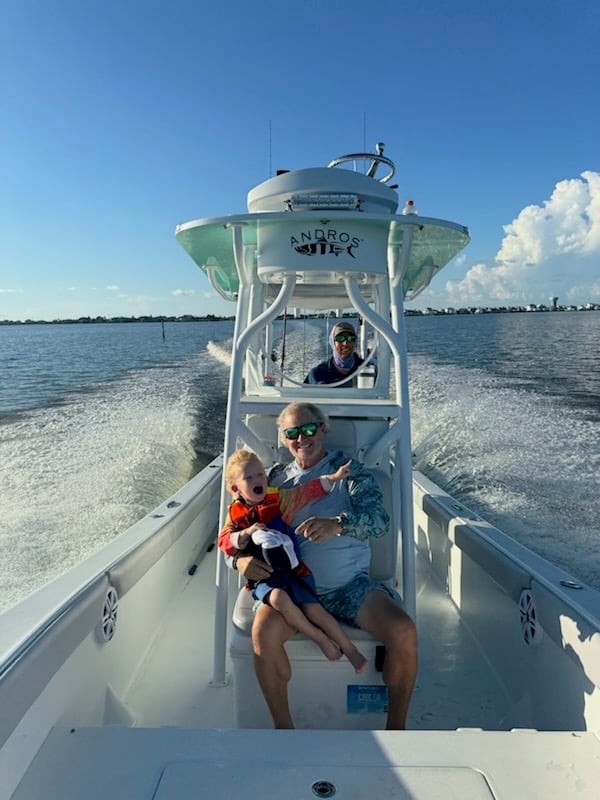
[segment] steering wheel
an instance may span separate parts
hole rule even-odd
[[[378,154],[366,153],[347,154],[339,157],[331,161],[328,165],[329,169],[344,163],[352,161],[367,161],[371,162],[366,175],[374,178],[376,172],[380,164],[384,164],[389,168],[389,172],[383,177],[379,179],[379,182],[386,183],[392,178],[395,173],[395,166],[393,162],[379,152]]]

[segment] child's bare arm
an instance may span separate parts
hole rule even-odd
[[[242,531],[236,531],[234,535],[232,535],[232,541],[234,538],[239,550],[243,550],[246,546],[252,535],[246,530]]]
[[[352,463],[352,459],[351,459],[337,469],[335,473],[330,474],[323,476],[330,482],[330,486],[337,482],[346,478],[350,475],[350,467]]]
[[[289,524],[291,520],[299,509],[316,499],[323,496],[332,490],[333,485],[338,481],[349,476],[352,458],[347,463],[338,468],[334,474],[321,476],[298,486],[279,489],[280,511],[285,522]]]

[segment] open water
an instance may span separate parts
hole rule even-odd
[[[233,321],[165,324],[164,339],[160,323],[0,326],[0,609],[8,606],[90,554],[168,497],[220,451],[223,437]],[[595,312],[407,317],[412,413],[412,442],[416,466],[474,510],[524,544],[600,590],[600,314]],[[300,376],[327,352],[324,321],[288,321],[286,349],[288,364]]]

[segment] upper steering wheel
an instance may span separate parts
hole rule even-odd
[[[387,183],[392,178],[395,173],[395,165],[391,160],[383,156],[383,144],[377,144],[377,154],[367,153],[360,153],[343,155],[331,161],[328,165],[329,169],[350,161],[370,161],[371,163],[367,171],[366,175],[370,177],[375,177],[375,174],[380,164],[384,164],[389,167],[389,172],[383,177],[377,180],[383,183]]]

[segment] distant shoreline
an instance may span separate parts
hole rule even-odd
[[[124,323],[151,323],[208,322],[234,320],[236,316],[218,316],[210,314],[205,316],[184,315],[179,317],[169,316],[112,317],[86,317],[49,320],[36,320],[28,319],[23,321],[17,320],[0,320],[0,325],[44,325],[67,324],[101,324]]]
[[[209,314],[204,316],[187,315],[177,316],[155,316],[123,317],[86,317],[49,320],[0,320],[0,325],[44,325],[67,324],[102,324],[125,323],[164,323],[233,321],[236,315],[220,316]],[[455,309],[451,308],[436,309],[432,308],[422,309],[404,309],[405,316],[458,315],[466,315],[500,313],[560,312],[593,311],[600,311],[600,303],[588,303],[584,305],[551,306],[530,304],[526,306],[500,307],[471,307]],[[298,318],[322,318],[324,315],[311,314],[302,316]],[[349,315],[345,314],[342,316],[355,316],[355,314]],[[333,312],[329,316],[336,317]]]

